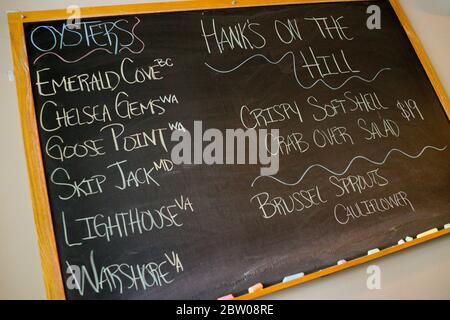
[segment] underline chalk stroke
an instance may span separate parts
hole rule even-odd
[[[262,54],[255,54],[246,59],[242,62],[236,66],[230,69],[225,70],[221,70],[216,68],[205,62],[205,65],[210,69],[218,73],[224,74],[233,72],[238,69],[244,65],[248,62],[258,57],[263,59],[267,62],[273,65],[277,65],[284,60],[287,56],[291,56],[292,60],[294,74],[296,81],[301,88],[305,89],[310,89],[319,83],[322,83],[330,89],[333,90],[337,90],[341,88],[348,83],[351,79],[358,79],[364,82],[369,83],[374,82],[382,72],[391,70],[391,68],[381,68],[371,79],[366,79],[360,76],[356,75],[351,76],[346,79],[341,85],[337,86],[333,86],[327,83],[322,79],[318,79],[309,86],[302,83],[298,77],[296,59],[294,52],[288,51],[278,60],[272,62],[269,58]]]
[[[49,55],[53,55],[60,59],[62,61],[66,63],[75,63],[85,58],[93,53],[97,51],[104,51],[110,54],[114,54],[108,49],[104,48],[97,48],[88,52],[82,56],[77,59],[73,60],[68,60],[64,58],[60,55],[54,52],[48,52],[44,53],[36,58],[33,62],[33,64],[36,64],[39,60],[45,56]]]
[[[378,161],[372,160],[364,156],[360,155],[356,156],[350,160],[347,166],[344,170],[340,172],[336,172],[332,170],[321,164],[314,164],[309,166],[303,173],[296,182],[292,183],[286,182],[280,179],[273,176],[263,176],[261,175],[255,178],[251,184],[252,188],[260,178],[265,177],[272,179],[284,185],[289,186],[294,186],[300,183],[309,172],[311,170],[316,167],[324,170],[333,175],[341,176],[345,174],[356,160],[361,159],[365,160],[370,163],[380,166],[386,163],[391,154],[395,152],[402,154],[407,157],[411,159],[415,159],[420,158],[427,149],[431,149],[436,151],[441,152],[446,150],[448,146],[441,147],[437,147],[428,145],[428,146],[423,147],[419,153],[415,155],[411,155],[399,149],[394,148],[389,150],[382,161]]]

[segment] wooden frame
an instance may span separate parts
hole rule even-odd
[[[46,292],[49,299],[65,299],[64,287],[53,228],[50,205],[49,201],[37,126],[25,41],[23,23],[68,19],[68,13],[64,10],[49,10],[43,11],[8,13],[8,19],[13,57],[14,69],[23,136],[35,221],[37,232]],[[202,0],[125,5],[81,8],[81,18],[164,12],[259,6],[335,2],[353,2],[362,0],[225,0],[206,1]],[[365,256],[306,275],[301,278],[285,283],[280,283],[237,298],[238,299],[251,299],[318,278],[364,263],[450,233],[450,229],[444,229],[423,237],[415,239],[409,242],[382,250],[377,253]],[[398,0],[389,0],[410,40],[450,120],[450,101],[443,88],[419,40],[400,5]]]

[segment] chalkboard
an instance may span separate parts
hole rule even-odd
[[[429,238],[447,233],[443,226],[450,222],[450,129],[443,98],[428,62],[417,53],[390,2],[379,0],[248,7],[195,9],[195,2],[173,12],[110,14],[92,15],[77,22],[59,19],[38,19],[23,23],[32,98],[33,120],[38,136],[33,146],[43,161],[31,165],[30,172],[43,168],[44,180],[36,187],[48,195],[48,202],[64,296],[68,299],[214,299],[231,294],[237,297],[260,288],[280,284],[287,275],[299,282],[301,272],[309,276],[336,265],[339,260],[351,261],[363,257],[371,250],[409,246],[405,242],[430,229]],[[256,133],[258,142],[252,146],[248,136],[243,149],[229,132]],[[280,167],[267,176],[261,168]],[[211,152],[220,136],[224,143]],[[245,162],[237,163],[243,151]],[[257,154],[257,160],[252,162],[250,154]]]

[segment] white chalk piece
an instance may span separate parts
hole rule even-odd
[[[253,293],[259,290],[263,289],[263,285],[260,283],[258,283],[254,285],[248,289],[249,294],[250,293]]]
[[[10,70],[7,72],[8,76],[8,80],[11,82],[13,82],[15,78],[14,76],[14,72]]]
[[[421,238],[428,235],[432,234],[439,231],[438,230],[437,228],[432,228],[434,229],[431,229],[417,235],[417,238]]]
[[[342,259],[338,261],[337,264],[337,265],[341,265],[347,262],[345,259]]]
[[[300,273],[295,274],[288,276],[284,277],[282,282],[284,283],[287,282],[300,278],[304,276],[304,273],[302,272]]]
[[[408,236],[405,238],[406,242],[410,242],[414,239],[412,237]]]
[[[398,245],[401,245],[405,243],[406,242],[402,239],[398,241]]]
[[[219,298],[216,300],[233,300],[234,298],[235,297],[231,294],[229,294],[227,295]]]
[[[450,227],[450,223],[445,225],[444,224],[444,229],[449,229]]]
[[[377,248],[373,248],[375,249],[372,249],[368,251],[368,255],[374,254],[379,252],[381,251]]]

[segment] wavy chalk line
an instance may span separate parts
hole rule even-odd
[[[53,55],[57,57],[62,61],[68,63],[75,63],[85,58],[91,54],[97,51],[105,51],[109,53],[109,54],[113,54],[112,53],[109,49],[103,48],[97,48],[90,51],[81,57],[75,60],[68,60],[64,58],[58,54],[53,52],[48,52],[44,53],[36,58],[33,62],[33,64],[35,64],[43,57],[47,55]]]
[[[351,76],[345,80],[342,84],[336,87],[331,86],[322,79],[318,79],[309,86],[305,85],[299,80],[297,72],[296,59],[295,54],[291,51],[287,51],[278,61],[273,61],[268,58],[262,54],[257,54],[253,55],[246,59],[234,68],[227,70],[220,70],[216,68],[212,67],[212,66],[205,62],[205,65],[212,70],[216,72],[224,74],[232,72],[238,69],[249,61],[257,57],[263,58],[265,60],[269,63],[275,65],[279,64],[286,57],[289,55],[292,57],[292,61],[293,65],[295,79],[300,86],[305,89],[310,89],[316,85],[317,83],[322,82],[326,86],[332,90],[337,90],[341,88],[348,82],[352,79],[359,79],[365,82],[370,83],[376,80],[376,79],[382,72],[387,71],[392,69],[390,68],[382,68],[374,75],[372,79],[366,79],[356,75]]]
[[[335,175],[340,176],[346,173],[349,169],[355,160],[359,159],[363,159],[373,164],[378,165],[382,165],[386,162],[389,157],[393,152],[397,152],[402,154],[412,159],[416,159],[422,156],[426,149],[431,149],[442,152],[447,149],[447,145],[441,148],[433,146],[426,146],[416,155],[411,155],[401,150],[394,148],[389,151],[386,155],[383,160],[378,162],[370,159],[364,156],[359,155],[354,157],[349,163],[345,169],[341,172],[335,172],[324,166],[320,164],[314,164],[308,167],[301,176],[295,183],[291,183],[285,182],[273,176],[259,176],[254,179],[251,185],[253,187],[255,183],[259,178],[264,177],[270,178],[280,183],[288,186],[292,186],[296,185],[301,182],[308,172],[312,169],[316,167],[322,168],[324,170],[330,173]]]

